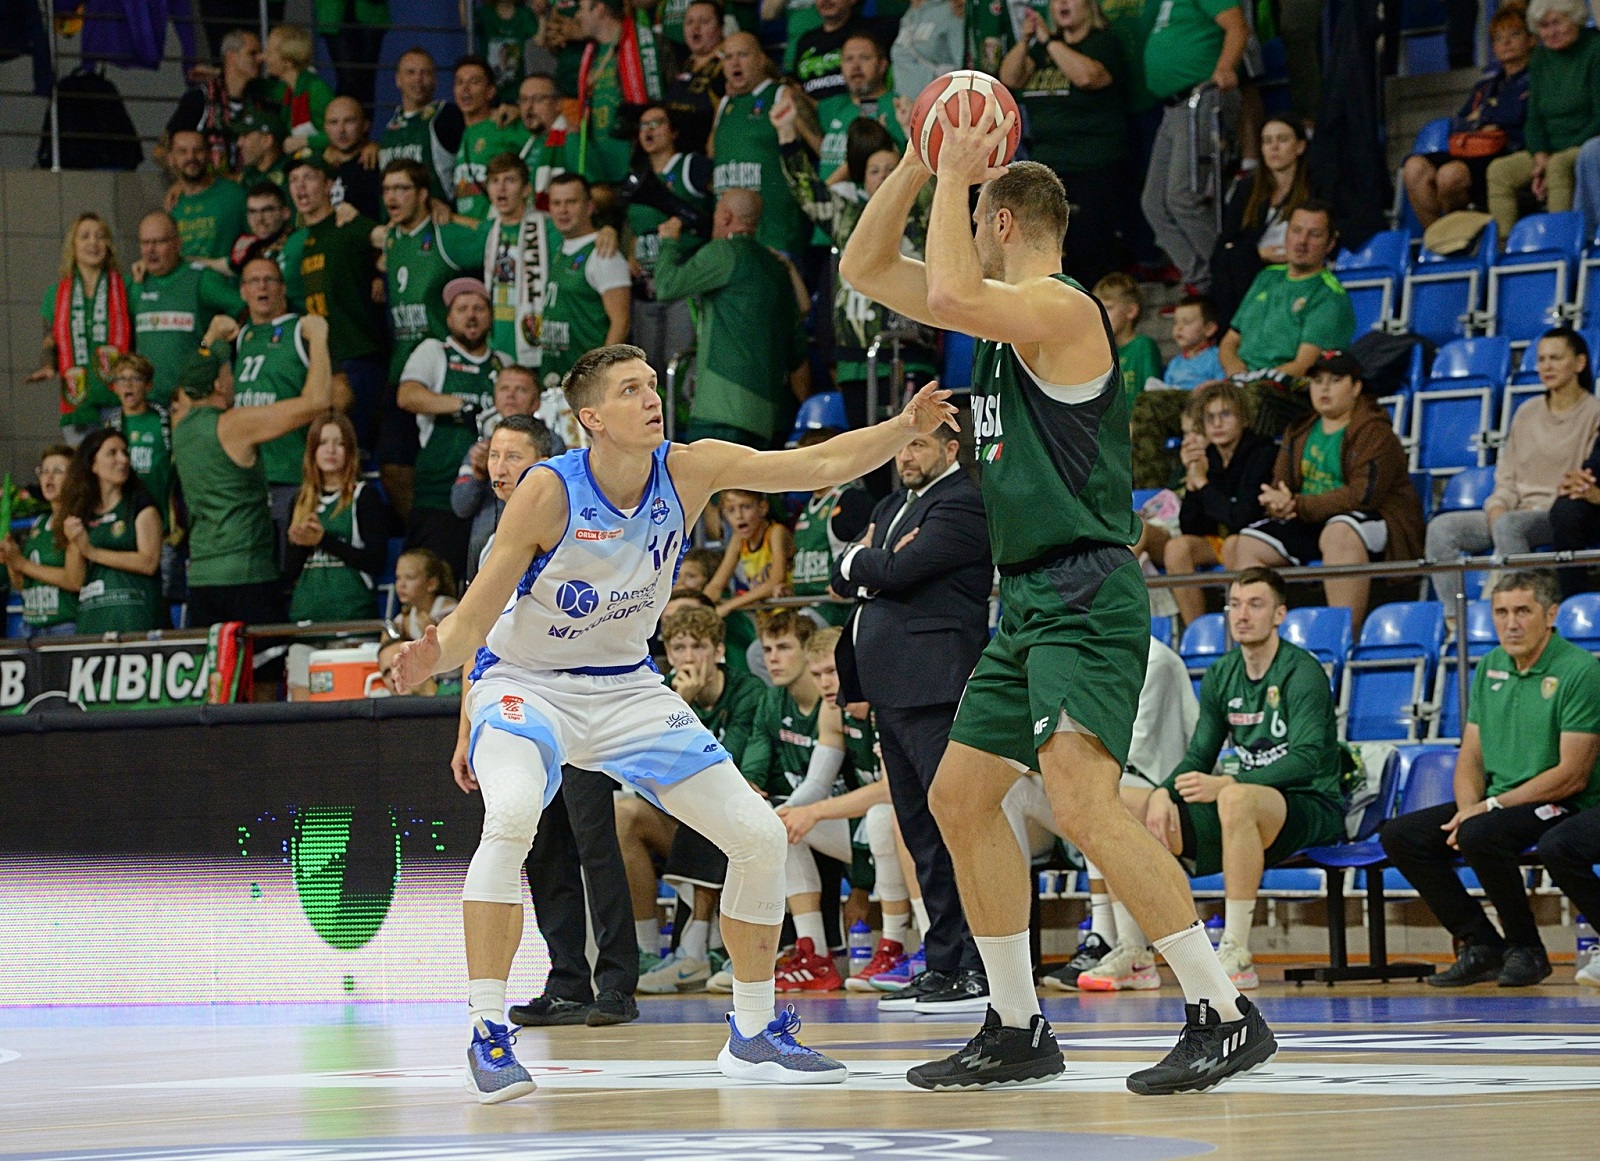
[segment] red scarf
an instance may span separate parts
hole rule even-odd
[[[633,20],[624,18],[621,24],[621,35],[614,49],[617,59],[618,78],[624,104],[643,104],[650,99],[647,88],[637,26]],[[592,92],[589,73],[599,46],[592,40],[585,48],[580,65],[579,88],[582,105],[583,121],[587,122]]]
[[[56,353],[58,371],[62,377],[61,413],[69,414],[82,403],[81,393],[87,390],[87,384],[77,382],[72,370],[95,371],[103,381],[110,382],[110,354],[101,352],[112,347],[118,355],[131,351],[132,331],[125,285],[120,273],[114,269],[103,270],[92,301],[83,301],[82,280],[75,267],[72,272],[58,283],[52,332]],[[96,328],[102,329],[103,337],[96,339]],[[74,317],[79,309],[82,317]]]

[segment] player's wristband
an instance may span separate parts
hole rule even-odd
[[[1497,796],[1489,796],[1485,801],[1486,808],[1490,811],[1498,810],[1502,808],[1502,804],[1499,800]]]

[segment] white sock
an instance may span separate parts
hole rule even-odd
[[[724,946],[720,924],[720,911],[714,909],[710,922],[708,944],[709,948],[723,950]]]
[[[930,924],[926,907],[922,898],[918,897],[910,900],[912,912],[915,917],[919,938],[925,940]]]
[[[1034,1015],[1041,1014],[1033,979],[1029,932],[1025,930],[1014,935],[1001,937],[974,937],[988,979],[991,1005],[1007,1027],[1027,1029]]]
[[[910,911],[894,914],[884,911],[883,916],[883,929],[882,934],[884,939],[899,943],[903,946],[907,944],[911,918]]]
[[[1119,901],[1111,903],[1114,918],[1114,922],[1119,944],[1125,944],[1141,948],[1150,948],[1150,942],[1124,904]]]
[[[830,951],[826,937],[821,911],[801,915],[796,913],[793,918],[797,940],[808,938],[812,940],[813,947],[817,955],[827,955]]]
[[[733,985],[734,1021],[740,1035],[747,1038],[758,1034],[775,1019],[775,981],[770,977],[762,982],[746,982],[735,979]]]
[[[1256,905],[1256,899],[1238,900],[1229,898],[1225,902],[1225,935],[1241,948],[1248,952]]]
[[[707,954],[710,926],[709,920],[699,920],[691,919],[686,926],[679,945],[679,952],[683,957],[703,960],[707,959]]]
[[[1098,935],[1113,947],[1117,941],[1118,924],[1109,892],[1100,894],[1091,894],[1091,934]]]
[[[1156,941],[1155,947],[1170,966],[1183,988],[1187,1004],[1197,1004],[1205,999],[1216,1009],[1224,1021],[1238,1020],[1241,1016],[1236,1003],[1240,995],[1223,969],[1202,925],[1197,921],[1188,927]]]
[[[503,979],[472,979],[468,981],[469,1020],[474,1023],[480,1020],[492,1020],[499,1024],[505,1024],[507,981]]]
[[[648,954],[653,954],[658,950],[660,935],[658,924],[655,919],[635,919],[636,937],[640,950]]]

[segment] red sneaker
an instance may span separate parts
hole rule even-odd
[[[903,944],[882,937],[878,943],[872,959],[858,972],[845,980],[844,986],[847,990],[869,992],[876,991],[871,982],[872,976],[890,971],[903,954]]]
[[[820,992],[843,989],[844,983],[835,966],[831,954],[817,954],[810,938],[801,938],[796,945],[794,955],[783,968],[775,974],[775,987],[778,992],[815,991]]]

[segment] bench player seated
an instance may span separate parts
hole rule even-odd
[[[813,851],[851,865],[851,881],[858,889],[871,887],[874,877],[884,916],[883,934],[870,961],[847,982],[841,979],[824,944],[816,944],[809,958],[800,953],[776,976],[778,991],[826,991],[855,983],[855,990],[872,990],[871,977],[889,970],[903,953],[910,922],[909,894],[894,845],[892,812],[887,781],[880,777],[873,723],[847,714],[835,702],[840,685],[833,655],[842,630],[834,627],[813,631],[806,647],[806,670],[820,697],[818,740],[804,780],[776,811],[785,823],[790,843],[786,868],[786,888],[797,933],[821,931],[821,881]],[[842,753],[831,746],[836,739],[843,745]]]
[[[1129,809],[1181,862],[1191,877],[1224,874],[1226,927],[1217,954],[1234,985],[1243,991],[1259,986],[1248,944],[1263,872],[1306,847],[1336,843],[1344,833],[1340,781],[1346,751],[1338,744],[1334,708],[1327,674],[1313,655],[1279,637],[1277,630],[1287,612],[1284,580],[1269,568],[1246,569],[1230,588],[1227,613],[1236,647],[1209,667],[1201,683],[1199,722],[1187,752],[1167,781],[1153,790],[1124,787],[1121,792]],[[1116,910],[1117,947],[1098,964],[1078,977],[1082,990],[1154,989],[1160,986],[1151,946],[1124,907]],[[1211,774],[1224,743],[1231,741],[1241,766],[1237,774]]]

